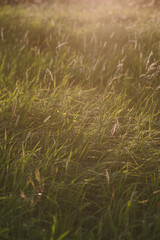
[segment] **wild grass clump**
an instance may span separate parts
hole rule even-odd
[[[0,162],[0,201],[1,205],[0,230],[0,239],[66,239],[70,240],[125,239],[151,239],[158,240],[160,236],[159,189],[160,130],[159,111],[160,88],[159,81],[160,73],[159,36],[159,10],[148,8],[140,9],[136,5],[132,6],[107,3],[97,5],[77,4],[64,5],[59,3],[49,4],[28,5],[7,5],[0,8]]]

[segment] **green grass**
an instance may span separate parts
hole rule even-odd
[[[160,170],[159,166],[160,156],[160,44],[160,13],[158,9],[150,8],[140,8],[136,5],[131,6],[107,3],[99,4],[57,4],[51,5],[47,4],[27,5],[8,5],[0,7],[0,181],[0,239],[21,240],[43,239],[58,240],[156,240],[160,239]]]

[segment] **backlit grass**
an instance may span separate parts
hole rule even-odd
[[[118,5],[114,3],[92,4],[55,4],[6,5],[0,7],[0,170],[0,239],[4,239],[97,240],[126,240],[137,239],[158,240],[160,236],[160,176],[159,171],[160,149],[160,100],[160,27],[159,9],[150,8],[141,8],[136,5]]]

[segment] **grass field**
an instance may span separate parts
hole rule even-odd
[[[10,5],[0,6],[0,239],[19,240],[155,240],[160,239],[160,26],[160,10],[153,7],[140,7],[136,5],[121,5],[111,1],[100,4],[79,3],[65,4],[58,3],[50,4]]]

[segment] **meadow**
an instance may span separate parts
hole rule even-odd
[[[160,8],[152,6],[142,6],[135,4],[125,4],[114,1],[106,1],[98,4],[94,2],[72,3],[46,3],[10,5],[0,5],[0,239],[19,240],[155,240],[160,239],[160,26]]]

